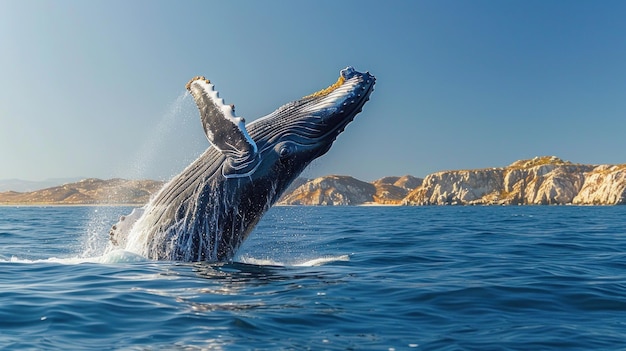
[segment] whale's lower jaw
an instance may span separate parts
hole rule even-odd
[[[283,106],[271,114],[246,125],[243,118],[234,116],[234,106],[225,104],[208,80],[200,77],[191,80],[187,85],[199,108],[203,127],[212,146],[182,172],[167,183],[141,211],[120,220],[111,230],[111,241],[114,247],[122,247],[151,259],[179,261],[229,261],[262,217],[310,162],[328,151],[337,137],[362,109],[373,90],[375,78],[368,73],[360,73],[350,67],[341,71],[339,80],[330,87]]]

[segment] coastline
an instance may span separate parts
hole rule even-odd
[[[112,204],[102,203],[96,204],[92,203],[84,204],[70,204],[48,203],[12,203],[14,204],[1,203],[0,207],[141,207],[146,204],[118,204],[116,203]]]
[[[340,175],[330,175],[313,179],[300,179],[281,196],[273,206],[410,206],[531,205],[626,205],[626,164],[610,165],[578,164],[551,156],[544,156],[516,161],[504,167],[435,172],[421,179],[407,174],[401,177],[387,176],[369,183],[350,176]],[[140,207],[146,204],[163,185],[161,181],[115,179],[105,180],[90,178],[77,182],[24,193],[12,191],[0,192],[0,206],[109,206]]]

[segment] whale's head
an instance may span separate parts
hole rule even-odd
[[[232,259],[235,252],[264,214],[311,161],[326,153],[338,136],[361,110],[373,90],[375,78],[368,73],[361,73],[349,67],[341,71],[338,81],[327,88],[280,107],[275,111],[248,124],[234,113],[234,106],[225,104],[209,80],[195,76],[186,86],[198,107],[203,128],[211,146],[191,164],[162,188],[140,214],[123,219],[111,229],[111,239],[115,243],[136,249],[141,254],[151,258],[190,261],[223,261]]]
[[[324,89],[282,106],[272,113],[251,123],[248,129],[258,148],[262,160],[259,171],[281,173],[284,177],[288,175],[298,176],[310,162],[326,153],[338,136],[363,108],[374,88],[375,77],[368,72],[362,73],[350,67],[341,70],[337,82]]]
[[[199,109],[203,126],[207,136],[213,147],[222,153],[225,158],[222,162],[221,173],[225,179],[236,179],[238,184],[244,181],[254,184],[256,188],[272,188],[275,196],[280,195],[285,189],[304,169],[308,164],[328,151],[337,137],[362,109],[373,90],[375,79],[369,72],[361,73],[350,66],[340,71],[339,79],[329,87],[282,106],[268,115],[246,125],[243,118],[235,116],[233,105],[226,105],[208,80],[203,77],[195,77],[187,84],[187,88],[193,96]]]

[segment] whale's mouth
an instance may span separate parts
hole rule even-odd
[[[311,128],[316,129],[320,132],[315,138],[311,138],[310,142],[319,142],[321,141],[332,142],[361,111],[364,105],[369,99],[370,94],[373,90],[376,79],[368,72],[362,73],[357,71],[352,67],[348,67],[340,71],[340,75],[337,81],[327,88],[304,97],[306,106],[302,111],[320,119],[314,120]]]
[[[313,93],[302,98],[282,106],[271,114],[252,123],[256,124],[262,124],[271,122],[273,132],[271,134],[267,128],[258,136],[267,135],[267,143],[262,150],[286,139],[299,145],[313,147],[318,146],[329,147],[337,137],[362,109],[373,90],[376,78],[368,72],[360,73],[350,66],[340,71],[339,79],[328,87]]]
[[[375,83],[376,78],[368,72],[362,73],[357,71],[350,66],[340,71],[340,75],[337,81],[333,84],[326,88],[304,97],[301,99],[309,102],[310,106],[306,110],[311,111],[317,109],[319,110],[330,109],[340,114],[353,111],[354,107],[361,107],[367,101]],[[361,106],[357,105],[361,102]]]

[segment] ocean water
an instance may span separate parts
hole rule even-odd
[[[103,256],[109,225],[130,209],[121,207],[0,207],[0,350],[450,350],[626,350],[626,207],[519,207],[275,207],[265,216],[232,263],[212,264],[150,261],[120,250]]]

